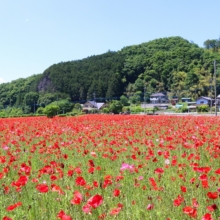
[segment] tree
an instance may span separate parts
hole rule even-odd
[[[110,113],[111,112],[115,114],[119,114],[122,110],[123,106],[121,102],[117,100],[113,100],[113,102],[112,100],[109,106]]]
[[[132,97],[131,95],[130,100],[132,104],[139,104],[141,100],[140,93],[141,92],[136,92]]]
[[[123,94],[120,98],[120,102],[121,102],[123,106],[128,106],[129,104],[129,99],[124,95]]]
[[[138,78],[135,82],[134,87],[135,87],[135,91],[143,91],[144,89],[144,81],[142,79]]]
[[[44,110],[44,114],[46,114],[48,118],[53,118],[56,114],[57,116],[58,111],[60,110],[59,106],[55,105],[49,105],[47,106],[46,106]]]
[[[56,95],[51,93],[43,93],[45,94],[40,94],[40,96],[38,100],[38,104],[41,106],[45,106],[53,102],[57,99]]]
[[[82,110],[82,105],[81,107],[80,103],[76,103],[74,106],[74,109]]]
[[[39,94],[36,92],[28,92],[30,93],[26,93],[24,97],[24,102],[25,106],[29,106],[30,108],[30,110],[31,112],[35,112],[37,104],[37,101],[39,97]]]
[[[218,51],[220,44],[220,40],[219,39],[215,39],[209,40],[209,39],[204,42],[204,47],[207,49],[213,49],[214,53],[216,51]]]

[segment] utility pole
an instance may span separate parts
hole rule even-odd
[[[146,113],[146,86],[144,84],[144,116]]]
[[[213,79],[211,77],[210,82],[211,92],[210,99],[211,97],[210,106],[210,116],[212,113],[212,83]]]
[[[217,97],[216,84],[216,60],[214,60],[214,78],[215,92],[215,116],[217,116]]]
[[[95,92],[93,94],[94,100],[95,102],[96,97],[96,93]]]
[[[35,113],[35,100],[34,102],[34,115]]]

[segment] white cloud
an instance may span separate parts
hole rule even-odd
[[[5,80],[1,78],[0,79],[0,84],[5,82]]]

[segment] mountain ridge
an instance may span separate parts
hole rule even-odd
[[[94,93],[97,98],[108,99],[112,99],[117,98],[123,95],[131,96],[135,94],[143,97],[144,86],[148,95],[153,92],[168,92],[178,96],[190,96],[193,98],[203,95],[210,96],[210,79],[212,78],[214,69],[213,64],[214,59],[220,62],[220,53],[203,48],[180,37],[169,37],[167,38],[161,38],[135,45],[127,46],[118,51],[111,51],[98,55],[94,55],[78,60],[62,62],[49,66],[43,73],[30,76],[30,77],[18,79],[8,83],[0,84],[0,106],[13,106],[18,107],[24,105],[30,97],[35,98],[35,102],[39,103],[48,98],[48,103],[60,98],[68,99],[75,102],[94,98]],[[218,77],[216,83],[220,82]]]

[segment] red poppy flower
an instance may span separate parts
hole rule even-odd
[[[210,211],[214,211],[218,208],[216,204],[214,204],[212,205],[207,207],[208,210]]]
[[[110,215],[114,215],[112,216],[117,215],[120,213],[121,209],[122,208],[116,207],[118,208],[114,208],[110,211]]]
[[[80,177],[77,177],[75,181],[76,185],[82,186],[86,185],[86,182],[83,177],[79,176]]]
[[[71,204],[77,205],[80,204],[83,198],[81,193],[79,191],[75,191],[74,193],[74,197],[71,201]]]
[[[58,179],[58,177],[54,175],[51,175],[50,178],[51,181],[54,181]]]
[[[120,190],[118,189],[114,189],[113,194],[114,197],[118,197],[120,194]]]
[[[193,217],[193,218],[197,216],[197,210],[195,208],[188,206],[187,206],[183,208],[183,212],[191,217]]]
[[[154,170],[154,173],[158,174],[162,174],[164,172],[163,168],[158,168]]]
[[[7,207],[6,210],[8,211],[12,211],[16,208],[22,205],[22,202],[17,202],[19,203],[16,203]]]
[[[51,187],[52,192],[58,192],[58,194],[59,194],[62,195],[60,194],[64,195],[65,194],[61,188],[57,185],[56,184],[52,184]]]
[[[177,199],[174,200],[173,203],[174,206],[180,206],[184,201],[184,197],[183,197],[180,195],[178,195]]]
[[[12,220],[12,218],[5,216],[4,216],[2,220]]]
[[[110,179],[105,179],[103,184],[103,188],[105,188],[113,183],[112,182]]]
[[[48,192],[49,188],[46,184],[40,184],[36,186],[36,188],[39,192],[44,193]]]
[[[68,170],[67,175],[67,176],[71,176],[70,177],[74,174],[74,170]]]
[[[220,174],[220,168],[215,171],[216,174]]]
[[[92,213],[92,207],[88,204],[87,204],[82,207],[82,211],[85,213]]]
[[[185,193],[187,192],[187,188],[184,186],[180,186],[182,192]]]
[[[218,192],[208,192],[207,195],[210,199],[217,199],[218,197]]]
[[[152,210],[154,207],[154,205],[152,204],[148,204],[147,209],[148,210]]]
[[[89,199],[87,203],[89,205],[93,208],[95,209],[96,208],[102,204],[103,202],[103,197],[102,196],[97,194],[98,195],[93,196],[90,198]]]
[[[199,205],[196,199],[197,198],[192,198],[192,204],[194,208],[197,208]]]
[[[62,210],[57,214],[57,218],[60,218],[62,220],[72,220],[72,217],[69,216],[65,214],[66,213]]]
[[[202,218],[202,220],[215,220],[211,217],[213,216],[209,213],[206,213]]]
[[[28,181],[28,177],[26,176],[20,176],[18,180],[17,181],[12,183],[12,186],[18,187],[25,186],[26,185]]]
[[[99,185],[97,181],[93,181],[93,186],[97,188]]]
[[[202,183],[202,187],[205,188],[209,188],[209,185],[208,180],[202,180],[201,183]]]

